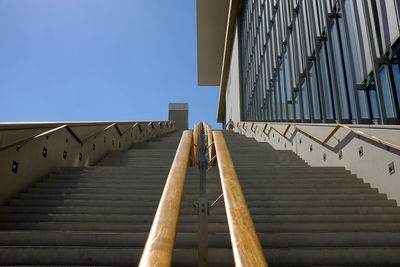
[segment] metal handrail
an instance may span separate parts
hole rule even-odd
[[[113,123],[107,126],[103,129],[92,134],[84,138],[79,138],[77,134],[72,130],[70,125],[65,124],[46,131],[39,134],[36,134],[29,137],[4,146],[0,147],[0,151],[3,151],[11,148],[17,146],[24,145],[29,142],[36,139],[47,135],[63,129],[66,129],[73,137],[79,144],[83,144],[93,137],[96,136],[101,133],[104,132],[113,127],[115,127],[119,135],[122,136],[129,130],[135,127],[139,128],[140,132],[142,132],[139,122],[134,122],[132,126],[126,130],[122,132],[121,131],[118,126],[117,123]],[[91,124],[89,127],[97,126],[96,124]],[[99,123],[98,127],[99,126],[104,125],[104,123]],[[42,128],[30,128],[33,129],[44,129]],[[14,130],[22,130],[18,128]],[[7,129],[8,132],[11,129]],[[84,127],[86,126],[82,126],[80,127]],[[153,129],[154,131],[154,127],[153,125]],[[123,123],[126,124],[126,122]]]
[[[378,143],[383,144],[389,146],[398,150],[400,150],[400,145],[378,137],[367,133],[360,130],[354,129],[350,126],[341,124],[336,124],[334,128],[326,137],[322,139],[306,131],[298,126],[298,125],[291,123],[288,124],[285,129],[283,133],[278,129],[271,123],[266,123],[262,131],[265,135],[268,126],[273,129],[279,134],[283,137],[286,137],[287,133],[288,133],[290,128],[292,127],[314,139],[323,144],[326,144],[335,134],[340,128],[346,129],[356,134],[367,138]],[[241,128],[245,129],[244,124],[242,127],[238,126]],[[257,124],[255,128],[258,128]]]
[[[166,182],[152,225],[151,229],[142,254],[139,265],[141,267],[166,266],[171,266],[172,261],[179,215],[182,196],[187,167],[189,162],[189,157],[192,145],[193,132],[188,130],[183,132],[182,136]]]
[[[197,146],[199,141],[200,127],[201,123],[202,122],[195,124],[193,131],[193,139],[191,151],[191,159],[190,166],[194,166],[196,165],[197,151]]]
[[[24,145],[30,141],[47,135],[55,132],[62,129],[66,129],[70,132],[68,129],[70,128],[66,125],[62,125],[60,126],[55,128],[44,132],[18,141],[11,144],[0,147],[0,151],[6,150],[13,147],[17,146],[21,146]],[[76,135],[73,135],[74,139],[78,142],[80,142],[79,137],[78,140]]]
[[[142,130],[139,124],[140,123],[135,122],[137,123],[135,123],[130,127],[121,132],[122,133],[121,136],[122,136],[130,130],[135,129],[133,128],[138,127],[139,131],[142,132]],[[161,125],[161,122],[160,123]]]
[[[82,139],[81,142],[83,144],[93,137],[98,135],[103,132],[105,132],[110,129],[110,128],[115,127],[120,137],[121,136],[122,136],[127,132],[132,129],[136,127],[140,127],[139,123],[135,123],[130,127],[124,131],[122,133],[116,123],[112,123],[103,129],[96,132]],[[141,128],[139,128],[139,131],[142,132]]]
[[[151,126],[153,130],[155,129],[153,123],[154,122],[150,122],[149,121],[148,126]]]
[[[100,126],[107,126],[115,121],[92,121],[82,122],[74,122],[66,121],[64,122],[0,122],[0,132],[6,131],[23,130],[45,129],[54,128],[65,124],[71,127],[77,127]],[[134,123],[135,121],[116,121],[114,122],[119,125],[125,125]],[[149,123],[151,121],[136,121],[144,125]],[[169,122],[173,124],[173,121],[162,121],[165,122]],[[157,122],[159,121],[154,121]]]
[[[254,224],[245,199],[227,146],[221,131],[214,131],[213,134],[219,166],[219,170],[225,206],[228,222],[231,241],[235,264],[237,266],[268,266],[265,256],[257,235]]]
[[[208,146],[209,154],[209,160],[210,166],[217,166],[217,160],[215,160],[216,158],[215,147],[213,137],[212,130],[211,126],[207,123],[206,124],[206,130]]]

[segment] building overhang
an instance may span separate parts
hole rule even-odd
[[[197,0],[197,45],[198,67],[198,84],[201,86],[220,86],[217,120],[219,122],[223,122],[225,109],[226,87],[229,71],[237,15],[242,0]]]
[[[220,81],[221,73],[225,41],[226,27],[230,0],[197,0],[196,6],[197,18],[197,56],[198,78],[198,84],[201,86],[220,86]]]

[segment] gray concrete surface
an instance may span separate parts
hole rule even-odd
[[[70,166],[90,166],[95,164],[111,151],[127,149],[134,144],[174,131],[173,122],[154,122],[151,126],[150,122],[139,122],[140,127],[134,126],[136,122],[120,122],[113,126],[113,122],[77,122],[73,123],[0,123],[0,148],[42,133],[63,125],[69,125],[69,130],[65,128],[40,136],[25,143],[0,151],[0,204],[5,203],[20,192],[25,190],[58,168]],[[15,162],[17,166],[17,170],[13,172],[12,167]],[[81,143],[72,135],[71,130],[81,142]]]

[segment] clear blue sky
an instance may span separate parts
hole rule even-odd
[[[216,122],[216,113],[218,98],[218,87],[197,87],[196,24],[196,0],[0,0],[0,86],[1,90],[0,121],[72,121],[163,120],[167,119],[168,102],[188,102],[190,110],[190,126],[201,120],[209,121],[215,128],[220,126]]]

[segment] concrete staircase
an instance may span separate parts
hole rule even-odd
[[[292,152],[275,150],[266,143],[260,143],[240,135],[226,132],[224,135],[236,168],[255,225],[270,266],[400,266],[400,210],[394,201],[389,201],[386,196],[342,168],[311,168]]]
[[[151,141],[137,145],[131,150],[113,152],[95,167],[81,168],[63,168],[52,174],[15,199],[7,206],[0,207],[0,265],[51,266],[55,265],[76,266],[136,266],[143,248],[181,135],[179,131]],[[225,136],[261,242],[271,266],[400,266],[400,210],[394,201],[389,201],[385,196],[342,168],[311,168],[292,152],[276,151],[264,143],[258,143],[243,136],[226,132]],[[199,187],[198,170],[192,167],[188,169],[174,255],[174,266],[197,266],[197,237],[198,221],[193,205],[198,198]],[[212,208],[209,219],[209,266],[234,266],[224,204],[221,200]],[[210,201],[216,199],[222,191],[217,168],[212,168],[207,174],[207,187]]]
[[[143,248],[174,156],[182,133],[176,132],[135,146],[129,150],[114,152],[110,154],[96,166],[84,168],[63,168],[52,174],[15,199],[11,200],[9,205],[0,207],[0,265],[67,265],[135,266],[138,262]],[[197,220],[190,201],[189,209],[182,212],[191,216],[182,216],[182,222],[190,222],[184,233],[178,233],[176,258],[180,259],[180,248],[194,248],[197,244],[190,231],[196,231],[189,226]]]

